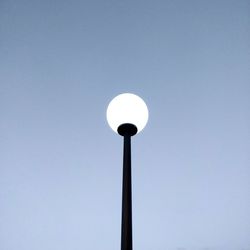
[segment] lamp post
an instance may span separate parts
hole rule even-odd
[[[121,250],[132,250],[132,197],[131,164],[131,137],[140,132],[145,126],[147,122],[148,118],[148,111],[147,107],[145,103],[141,98],[136,95],[128,93],[124,93],[117,96],[111,101],[108,107],[107,112],[107,119],[110,126],[115,132],[122,136],[124,141],[123,156],[123,173],[122,196],[122,211],[121,234]]]

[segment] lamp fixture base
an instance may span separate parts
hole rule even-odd
[[[123,123],[125,124],[121,124],[118,128],[117,130],[118,134],[120,134],[122,136],[134,136],[137,132],[138,131],[136,126],[133,124],[127,123]]]

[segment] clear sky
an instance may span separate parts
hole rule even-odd
[[[114,0],[42,0],[0,0],[0,214],[0,250],[116,250],[120,248],[122,155],[122,138],[112,132],[107,123],[105,115],[108,103],[115,96],[123,92],[132,92],[142,97],[148,105],[150,117],[146,129],[133,138],[133,232],[134,250],[250,250],[250,77],[250,1],[244,0],[189,0],[143,0],[126,1]]]

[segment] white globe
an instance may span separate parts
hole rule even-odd
[[[144,101],[138,96],[134,94],[128,93],[124,93],[115,97],[109,104],[107,110],[107,119],[108,123],[113,130],[118,134],[117,130],[120,125],[126,123],[130,123],[136,126],[138,131],[136,132],[138,133],[144,128],[148,120],[148,109]]]

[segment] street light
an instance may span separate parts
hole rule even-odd
[[[139,96],[129,93],[125,93],[117,96],[112,100],[108,106],[107,111],[107,120],[111,128],[117,133],[124,137],[123,160],[123,173],[122,196],[122,214],[121,237],[121,250],[132,250],[132,198],[131,175],[131,137],[140,132],[145,126],[148,120],[148,111],[147,107],[145,103]]]

